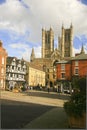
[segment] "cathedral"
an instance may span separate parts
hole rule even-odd
[[[73,56],[73,28],[72,23],[68,29],[65,29],[63,25],[62,24],[61,32],[61,36],[58,36],[58,48],[54,48],[54,32],[52,28],[51,29],[51,26],[49,30],[46,30],[42,28],[42,43],[41,54],[41,58],[35,58],[34,47],[32,50],[30,58],[30,63],[38,66],[44,69],[42,70],[46,72],[46,83],[49,82],[50,82],[50,86],[53,86],[55,84],[56,80],[56,63],[62,60],[70,60]]]

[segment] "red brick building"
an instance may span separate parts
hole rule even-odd
[[[87,54],[81,54],[72,59],[72,65],[71,63],[72,69],[72,76],[76,75],[82,77],[86,76],[87,74]]]
[[[6,71],[6,61],[7,53],[5,49],[4,50],[3,45],[1,41],[0,42],[0,89],[5,89],[5,85]]]
[[[66,61],[62,61],[58,62],[57,67],[57,82],[60,87],[61,85],[61,92],[62,90],[62,89],[66,87],[67,85],[69,89],[71,87],[72,77],[75,76],[83,77],[87,76],[87,54],[82,53],[78,55],[71,59],[72,60]]]
[[[67,80],[71,80],[71,61],[60,61],[59,63],[58,61],[57,68],[57,79],[60,81],[62,81],[65,80],[63,81]]]

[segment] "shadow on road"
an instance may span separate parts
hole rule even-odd
[[[16,129],[23,128],[26,124],[31,122],[33,120],[40,116],[46,112],[54,108],[57,108],[55,107],[49,106],[29,103],[20,102],[16,101],[13,101],[1,99],[1,105],[0,103],[1,107],[1,128],[4,129]]]

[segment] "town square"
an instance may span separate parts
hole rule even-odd
[[[0,8],[4,11],[1,15],[0,24],[0,111],[1,115],[0,117],[1,121],[0,125],[1,129],[71,129],[86,129],[86,101],[87,79],[87,20],[85,15],[87,10],[87,4],[86,0],[73,0],[72,2],[69,0],[63,1],[65,0],[58,1],[60,0],[50,0],[41,2],[40,0],[0,0]]]

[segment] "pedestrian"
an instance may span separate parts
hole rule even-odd
[[[58,92],[58,85],[57,87],[57,94]]]
[[[48,94],[50,89],[50,84],[48,82],[47,86]]]

